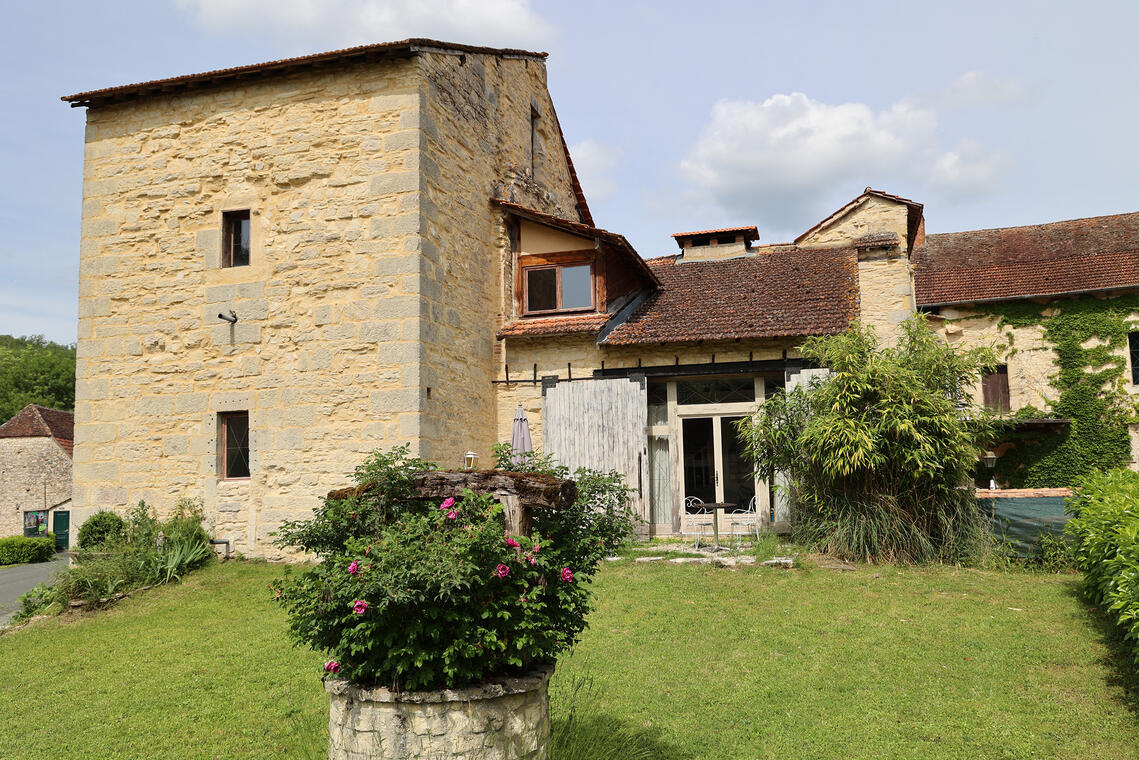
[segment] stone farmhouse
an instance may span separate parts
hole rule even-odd
[[[69,538],[69,525],[72,488],[73,416],[71,412],[30,404],[0,426],[0,537],[18,535],[36,536],[48,531],[55,533],[58,545],[67,546]]]
[[[992,405],[1048,407],[1055,358],[1041,325],[1006,326],[986,303],[1046,304],[1075,297],[1111,301],[1119,291],[1139,289],[1138,214],[1008,230],[926,235],[922,204],[870,188],[789,243],[761,244],[755,226],[676,233],[672,255],[643,259],[621,235],[595,227],[546,87],[545,54],[408,40],[69,95],[64,100],[87,109],[79,307],[74,499],[76,518],[143,500],[163,510],[183,497],[202,498],[216,534],[249,555],[275,556],[270,535],[283,520],[304,517],[371,450],[407,442],[418,455],[455,468],[471,450],[487,462],[494,442],[508,441],[517,408],[527,412],[535,443],[569,464],[621,469],[634,489],[634,504],[657,535],[679,530],[685,498],[750,505],[778,526],[786,510],[744,462],[732,424],[806,369],[796,350],[805,336],[838,333],[860,319],[889,341],[914,311],[926,310],[949,341],[1005,340],[1013,332],[1018,349],[979,392]],[[1067,421],[1040,413],[1026,425],[1061,436]]]

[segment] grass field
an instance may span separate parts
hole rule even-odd
[[[599,601],[589,631],[572,656],[562,660],[552,688],[556,723],[564,728],[573,705],[571,744],[592,744],[602,751],[562,753],[582,758],[1096,758],[1139,758],[1139,685],[1119,645],[1075,594],[1078,577],[941,568],[911,569],[861,567],[851,573],[825,570],[724,569],[626,561],[606,563],[594,586]],[[323,754],[327,701],[319,682],[320,655],[288,644],[282,612],[269,601],[266,585],[281,569],[271,565],[230,563],[196,572],[181,584],[145,593],[115,609],[75,619],[46,621],[0,637],[0,751],[5,758],[317,758]]]

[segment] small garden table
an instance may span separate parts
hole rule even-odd
[[[718,526],[720,513],[727,510],[736,508],[738,505],[734,503],[722,502],[720,503],[705,503],[696,506],[711,510],[713,518],[714,541],[713,548],[715,550],[721,548],[719,544],[719,530]]]

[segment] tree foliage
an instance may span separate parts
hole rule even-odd
[[[809,339],[802,348],[803,357],[831,370],[828,378],[769,398],[755,415],[740,422],[748,453],[763,477],[776,470],[788,476],[796,539],[826,552],[853,559],[893,562],[961,561],[969,559],[984,545],[985,524],[966,484],[996,426],[996,419],[973,402],[971,391],[983,370],[997,363],[992,349],[958,350],[940,340],[919,315],[902,324],[902,335],[895,347],[882,347],[870,327],[856,325],[841,335]]]
[[[74,406],[76,348],[47,341],[42,336],[18,337],[0,334],[0,422],[10,419],[25,406],[32,403],[63,410],[72,410]]]

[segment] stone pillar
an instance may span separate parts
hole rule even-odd
[[[499,679],[465,688],[430,691],[394,692],[385,688],[363,688],[339,679],[326,679],[325,687],[330,696],[330,760],[402,760],[444,758],[451,760],[549,760],[550,728],[548,686],[552,668],[523,677]]]

